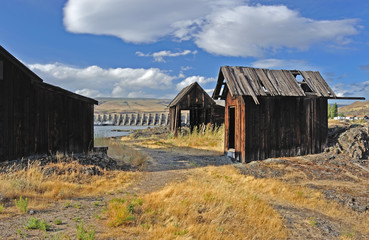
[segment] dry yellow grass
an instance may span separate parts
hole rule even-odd
[[[224,125],[217,127],[213,128],[210,124],[205,127],[200,127],[204,130],[199,130],[195,127],[192,133],[186,132],[177,136],[170,136],[166,142],[175,146],[182,147],[187,147],[199,149],[215,151],[224,153]]]
[[[52,200],[61,199],[66,199],[74,197],[83,197],[97,195],[104,193],[107,189],[114,190],[118,188],[124,188],[127,184],[131,183],[134,177],[138,173],[128,172],[102,170],[102,175],[100,176],[95,175],[91,176],[85,174],[82,170],[82,166],[76,162],[64,163],[49,163],[47,166],[41,167],[37,163],[31,166],[26,170],[22,170],[11,173],[4,174],[0,174],[0,178],[1,192],[7,197],[11,199],[17,198],[21,196],[33,199],[48,199]],[[49,174],[45,174],[45,171],[51,168],[56,169],[56,173]]]
[[[248,192],[245,188],[234,181],[233,174],[239,175],[235,171],[230,175],[221,175],[227,173],[227,168],[209,167],[193,170],[193,176],[185,182],[178,184],[171,184],[160,191],[142,196],[141,201],[136,198],[124,198],[119,208],[116,201],[109,203],[107,214],[108,218],[107,226],[121,225],[101,237],[120,237],[123,230],[131,236],[138,236],[148,239],[174,239],[178,238],[195,239],[285,239],[289,233],[283,226],[283,220],[277,212],[264,200],[253,193]],[[127,210],[130,205],[133,209],[132,213]],[[132,204],[133,200],[141,204]]]
[[[148,148],[157,149],[159,148],[168,149],[179,151],[184,151],[190,154],[199,150],[205,150],[209,152],[202,151],[202,154],[214,155],[223,154],[224,150],[224,125],[218,127],[214,127],[210,124],[205,127],[203,125],[199,131],[195,126],[194,131],[190,132],[188,128],[182,128],[182,132],[175,137],[172,133],[165,135],[160,135],[159,137],[155,135],[148,137],[141,137],[137,139],[133,139],[128,136],[120,139],[128,144],[137,145]]]
[[[65,161],[60,161],[56,163],[52,163],[42,166],[39,161],[34,162],[25,169],[13,172],[3,173],[0,174],[0,193],[6,198],[11,199],[10,203],[14,203],[14,199],[21,197],[29,199],[29,207],[40,209],[47,207],[48,204],[56,200],[60,200],[81,197],[99,196],[105,193],[122,191],[137,179],[142,173],[135,172],[112,170],[107,170],[91,165],[82,165],[70,158]],[[133,161],[139,161],[141,164],[146,158],[140,153],[131,149],[126,149],[127,155],[121,154],[122,158],[127,157]],[[86,172],[86,168],[95,168],[100,171],[101,175],[90,175]],[[16,210],[12,205],[6,205],[6,212],[10,213]],[[62,155],[57,155],[58,159]]]
[[[126,197],[109,204],[107,212],[107,224],[111,228],[101,237],[114,237],[119,238],[123,232],[130,237],[138,237],[146,239],[174,239],[178,238],[193,239],[286,239],[289,231],[284,227],[284,221],[270,203],[288,206],[325,215],[342,223],[348,227],[352,227],[368,235],[367,223],[369,219],[369,214],[358,214],[336,203],[325,200],[320,192],[301,186],[296,186],[273,179],[258,179],[240,174],[233,166],[199,168],[191,170],[193,174],[186,182],[168,185],[162,190],[139,197]]]

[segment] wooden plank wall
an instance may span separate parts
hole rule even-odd
[[[260,105],[256,105],[251,97],[244,97],[233,98],[228,95],[226,106],[236,105],[236,139],[235,148],[236,154],[240,155],[243,162],[249,162],[255,160],[260,160],[273,157],[278,157],[302,155],[318,153],[325,149],[327,142],[328,123],[327,112],[327,99],[321,98],[295,97],[259,97]],[[228,124],[227,107],[226,108],[226,123],[225,150],[228,150],[227,128]]]
[[[217,105],[214,105],[211,110],[211,123],[216,125],[219,126],[223,124],[224,124],[225,111],[225,107]]]
[[[0,54],[0,59],[4,64],[4,78],[0,83],[0,93],[1,97],[0,110],[0,161],[8,160],[37,154],[61,152],[77,153],[86,152],[93,148],[93,104],[69,97],[51,87],[37,81],[32,81],[31,76],[22,71],[15,65],[6,59],[2,59]]]

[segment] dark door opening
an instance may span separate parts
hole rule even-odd
[[[229,107],[229,132],[228,147],[229,149],[233,148],[234,150],[235,146],[235,108],[233,107]]]

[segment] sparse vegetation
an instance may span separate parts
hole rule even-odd
[[[55,225],[61,225],[62,224],[62,220],[58,219],[55,219],[54,222]]]
[[[34,230],[39,229],[37,230],[48,231],[50,229],[50,225],[44,220],[41,220],[37,218],[33,217],[31,217],[28,221],[26,225],[25,226],[26,229]]]
[[[3,211],[4,209],[4,204],[0,204],[0,215]]]
[[[132,197],[127,199],[123,198],[117,198],[113,199],[109,202],[108,207],[106,212],[108,213],[108,222],[109,226],[113,226],[116,227],[125,224],[130,223],[136,220],[136,215],[141,211],[136,209],[141,207],[143,202],[142,199]]]
[[[85,222],[81,221],[80,222],[76,224],[76,239],[79,240],[94,240],[95,238],[95,229],[91,226],[90,225],[88,229],[85,228],[84,223]]]
[[[14,199],[15,205],[21,212],[26,213],[27,213],[28,207],[28,199],[27,197],[23,199],[21,195],[19,198],[19,200],[15,199],[15,201]]]

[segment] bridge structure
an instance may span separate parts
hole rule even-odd
[[[169,112],[155,112],[153,113],[133,113],[111,114],[94,114],[94,125],[103,125],[124,126],[167,126],[170,124],[169,119]],[[186,113],[181,116],[182,120],[182,124],[188,125],[190,120],[189,113]]]

